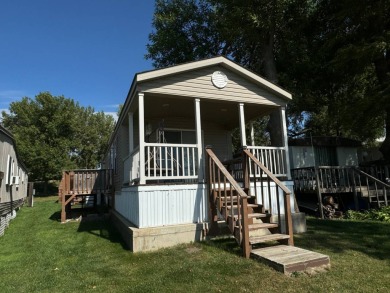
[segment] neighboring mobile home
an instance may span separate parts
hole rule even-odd
[[[10,132],[7,130],[0,124],[0,236],[4,234],[4,230],[8,225],[10,220],[16,216],[16,210],[22,205],[27,194],[28,177],[26,168],[22,162],[20,161],[18,157],[14,139]]]
[[[340,137],[332,137],[318,136],[312,137],[292,139],[289,140],[289,145],[290,165],[292,169],[297,168],[301,168],[317,166],[359,166],[358,155],[358,151],[362,146],[361,142],[352,139]]]
[[[209,197],[210,192],[216,192],[222,181],[211,186],[207,176],[208,172],[213,172],[207,162],[212,150],[217,158],[234,168],[232,145],[232,130],[238,127],[240,131],[241,145],[253,154],[285,185],[292,191],[289,162],[285,113],[285,106],[292,96],[282,89],[222,56],[209,59],[136,74],[123,107],[114,132],[110,140],[108,149],[102,168],[113,169],[114,205],[113,216],[127,243],[133,251],[145,251],[189,241],[201,240],[209,231],[210,218]],[[271,146],[253,146],[254,139],[247,140],[245,125],[257,118],[271,114],[275,116],[273,127],[275,134]],[[271,198],[279,197],[277,183],[268,181],[269,187],[261,196],[254,187],[261,182],[252,180],[246,191],[255,195],[266,211],[283,216],[285,210],[297,211],[294,196],[289,197],[287,208],[276,200],[270,204]],[[237,181],[244,171],[230,169]],[[235,186],[233,182],[229,181],[230,186]]]

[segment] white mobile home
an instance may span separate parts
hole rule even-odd
[[[14,139],[11,133],[0,124],[0,236],[4,234],[4,230],[8,225],[10,220],[16,215],[15,210],[19,208],[23,204],[24,200],[27,195],[27,191],[28,179],[27,170],[23,163],[20,161],[18,157]]]
[[[358,152],[362,145],[361,142],[352,139],[340,137],[329,137],[321,136],[319,137],[311,137],[295,139],[290,139],[289,143],[290,165],[292,169],[297,168],[301,168],[317,166],[359,166],[358,156]]]
[[[259,202],[264,210],[271,214],[272,207],[283,215],[286,210],[296,211],[294,196],[288,196],[288,206],[271,202],[273,197],[278,197],[279,184],[283,183],[292,190],[289,168],[285,114],[285,106],[291,98],[291,94],[222,56],[209,59],[141,73],[135,76],[113,134],[102,168],[113,169],[114,196],[113,201],[115,221],[125,236],[127,242],[133,251],[150,250],[183,242],[198,240],[205,236],[210,230],[209,224],[218,216],[212,206],[216,204],[221,207],[227,204],[216,200],[221,193],[210,201],[212,193],[218,193],[222,185],[229,187],[231,196],[234,193],[245,194],[237,190],[242,188]],[[269,186],[266,191],[257,193],[256,187],[262,180],[253,179],[261,168],[252,165],[251,174],[246,187],[243,182],[246,173],[242,171],[243,163],[233,160],[231,131],[236,127],[240,129],[242,146],[247,148],[247,152],[255,156],[281,181],[264,183]],[[277,119],[273,127],[278,135],[271,146],[257,146],[247,139],[245,125],[254,119],[271,114],[276,115]],[[229,167],[230,175],[226,174],[225,167]],[[213,170],[216,165],[220,170]],[[232,181],[232,175],[237,182]]]

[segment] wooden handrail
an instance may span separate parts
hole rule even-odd
[[[292,194],[291,193],[291,191],[278,179],[257,159],[252,153],[247,150],[244,150],[244,153],[260,168],[271,178],[271,180],[275,182],[284,192]]]
[[[289,245],[294,245],[293,234],[293,230],[291,212],[290,198],[292,192],[278,179],[258,160],[251,152],[244,148],[243,153],[248,157],[243,159],[245,160],[248,158],[255,164],[267,175],[268,181],[268,188],[270,188],[270,181],[274,182],[284,193],[284,198],[285,220],[285,225],[286,233],[291,237],[287,240]],[[280,216],[280,211],[279,200],[278,203],[278,220],[280,225],[281,221]],[[271,208],[271,201],[270,190],[268,190],[269,196],[269,205]],[[276,196],[277,200],[279,199],[278,193]]]
[[[390,185],[385,183],[382,181],[363,171],[355,167],[352,167],[352,170],[361,174],[376,182],[381,185],[382,185],[382,187],[390,188]]]
[[[236,190],[237,200],[237,218],[239,235],[238,240],[242,247],[244,256],[249,259],[251,248],[249,241],[249,229],[248,206],[248,197],[245,192],[232,176],[210,148],[206,146],[206,154],[208,157],[208,169],[210,206],[212,211],[210,220],[215,224],[218,217],[216,211],[217,206],[215,204],[217,200],[221,201],[223,192],[224,209],[219,206],[219,212],[225,216],[225,221],[228,222],[229,213],[227,207],[228,203],[231,205],[230,212],[231,219],[229,227],[233,235],[235,232],[233,204],[233,190]],[[227,181],[229,184],[229,193],[230,197],[228,200],[227,185]],[[215,189],[216,185],[216,178],[218,181],[218,190]],[[222,192],[221,190],[221,182],[224,187]],[[217,195],[215,195],[215,191],[217,191]]]
[[[240,197],[246,198],[248,196],[247,195],[244,191],[238,184],[236,181],[221,162],[210,148],[206,148],[206,152],[209,156],[214,162],[218,167],[218,168],[223,174],[238,193],[239,193]]]

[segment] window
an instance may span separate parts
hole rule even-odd
[[[6,183],[5,181],[6,185],[7,185],[11,184],[12,180],[13,172],[13,160],[11,156],[9,155],[8,154],[7,163],[7,168],[6,179]]]
[[[196,132],[193,130],[166,130],[160,133],[160,137],[159,139],[161,143],[183,144],[196,144]]]

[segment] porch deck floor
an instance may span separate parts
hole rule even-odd
[[[281,245],[256,249],[252,250],[251,257],[260,261],[287,275],[296,272],[305,272],[311,271],[322,270],[330,267],[330,261],[329,256],[293,246]]]

